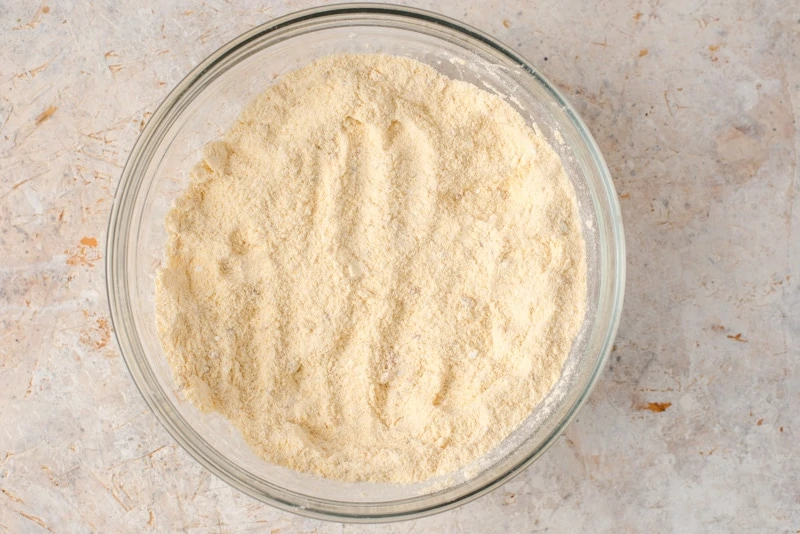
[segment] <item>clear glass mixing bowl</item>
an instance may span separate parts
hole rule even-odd
[[[222,47],[193,70],[160,105],[141,134],[125,166],[110,217],[107,247],[107,286],[112,318],[120,349],[143,397],[174,438],[199,462],[229,484],[258,499],[288,511],[319,518],[366,522],[396,520],[422,516],[457,506],[486,493],[523,470],[553,443],[586,399],[609,354],[618,323],[623,296],[625,259],[621,215],[611,179],[598,147],[580,118],[558,91],[524,59],[489,36],[453,20],[424,11],[389,5],[347,4],[302,11],[257,27]],[[411,486],[362,483],[352,484],[320,479],[268,464],[254,455],[234,428],[220,416],[199,413],[177,390],[157,337],[154,318],[154,276],[160,265],[165,240],[164,217],[172,202],[188,183],[188,172],[199,159],[202,146],[222,136],[248,102],[283,73],[305,65],[322,56],[341,52],[384,53],[410,57],[428,64],[449,77],[464,80],[504,96],[558,151],[578,196],[588,257],[588,313],[558,384],[522,426],[486,457],[450,476]]]

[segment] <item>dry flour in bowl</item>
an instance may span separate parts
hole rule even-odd
[[[220,412],[240,430],[255,452],[270,462],[337,480],[411,483],[452,472],[488,453],[521,424],[554,385],[582,323],[586,304],[586,259],[575,194],[557,155],[503,99],[465,82],[452,80],[415,60],[383,55],[332,55],[285,76],[250,105],[222,141],[210,144],[190,183],[167,217],[168,240],[165,263],[157,281],[157,321],[162,345],[184,394],[202,410]]]

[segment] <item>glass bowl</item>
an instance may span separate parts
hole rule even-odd
[[[607,359],[617,328],[623,296],[625,260],[623,230],[616,194],[607,168],[597,146],[581,119],[557,90],[524,59],[484,33],[447,18],[424,11],[396,6],[368,4],[345,4],[302,11],[259,26],[222,47],[193,70],[168,96],[146,125],[125,166],[110,217],[107,247],[107,287],[112,319],[121,351],[140,393],[172,436],[199,462],[229,484],[255,498],[285,510],[317,518],[362,522],[386,521],[420,517],[460,505],[490,491],[526,468],[552,444],[587,398]],[[199,160],[202,146],[221,137],[250,100],[265,90],[276,77],[326,55],[341,53],[384,53],[410,57],[430,65],[451,78],[465,80],[501,95],[556,149],[575,188],[587,246],[588,302],[586,318],[557,385],[521,426],[491,453],[451,475],[414,485],[344,483],[310,476],[272,465],[255,456],[232,425],[218,415],[199,413],[177,390],[157,336],[154,317],[154,283],[165,241],[164,215],[187,184],[189,171]]]

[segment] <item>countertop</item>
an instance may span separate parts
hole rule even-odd
[[[312,3],[304,1],[222,0],[155,2],[44,0],[0,5],[0,474],[0,531],[19,532],[409,532],[800,532],[800,224],[797,121],[800,102],[800,4],[794,2],[659,0],[422,2],[413,5],[447,14],[493,34],[532,61],[578,108],[603,149],[620,197],[628,243],[628,279],[624,313],[609,367],[578,419],[540,460],[512,481],[480,500],[434,517],[386,526],[352,526],[306,519],[273,509],[239,493],[207,472],[173,441],[141,399],[114,342],[105,293],[103,260],[106,225],[121,168],[144,123],[170,89],[205,56],[246,29]]]

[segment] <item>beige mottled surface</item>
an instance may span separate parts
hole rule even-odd
[[[0,456],[0,532],[172,531],[205,532],[400,532],[561,531],[790,532],[800,531],[800,370],[800,222],[796,120],[800,98],[800,8],[796,2],[626,1],[576,2],[489,2],[467,7],[448,1],[414,4],[449,14],[494,34],[532,60],[577,105],[603,149],[619,190],[627,230],[629,257],[626,307],[611,365],[578,420],[542,459],[512,482],[476,502],[436,517],[384,527],[346,526],[294,517],[249,499],[213,477],[177,447],[140,398],[115,347],[109,327],[102,261],[107,217],[121,167],[143,123],[172,86],[204,56],[245,29],[310,3],[253,1],[109,2],[104,0],[33,2],[14,1],[0,4]]]

